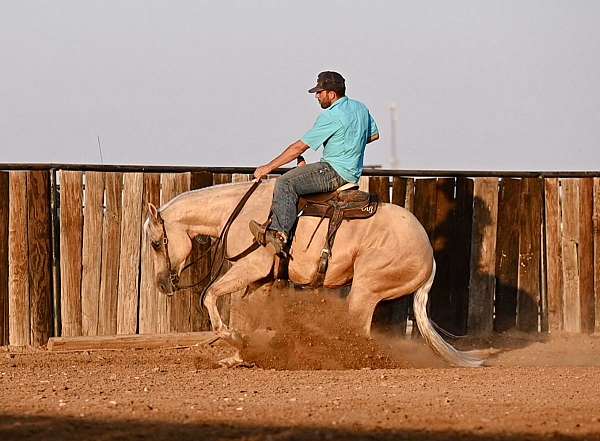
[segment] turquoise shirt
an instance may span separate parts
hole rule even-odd
[[[369,138],[378,134],[378,128],[373,118],[364,104],[346,97],[342,97],[319,115],[314,125],[300,140],[306,144],[313,150],[317,150],[322,144],[324,148],[321,160],[330,164],[342,178],[351,183],[357,183],[363,171],[363,162],[365,147]]]

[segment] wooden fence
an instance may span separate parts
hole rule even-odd
[[[247,180],[250,175],[207,171],[190,172],[61,170],[0,171],[0,345],[43,345],[51,335],[78,336],[199,331],[209,327],[207,316],[197,303],[197,292],[188,291],[170,298],[159,294],[154,286],[152,266],[141,232],[148,201],[160,206],[183,191],[234,181]],[[470,177],[466,176],[418,177],[396,173],[392,176],[363,176],[360,187],[378,195],[381,200],[408,207],[424,225],[434,248],[438,271],[431,293],[430,313],[435,322],[454,333],[481,335],[513,329],[529,332],[600,332],[600,177]],[[376,322],[403,334],[411,317],[411,302],[409,298],[383,303],[376,312]],[[195,281],[207,270],[206,260],[185,276]],[[206,248],[207,244],[197,243],[194,254]],[[229,313],[226,303],[222,305],[226,317]]]

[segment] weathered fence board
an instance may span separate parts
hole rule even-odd
[[[404,207],[413,213],[414,213],[414,205],[415,183],[415,179],[413,178],[408,178],[406,182],[406,194],[405,203]]]
[[[457,178],[456,184],[456,190],[455,227],[453,235],[454,239],[451,243],[452,265],[452,269],[450,281],[450,290],[454,293],[455,299],[454,303],[455,307],[455,327],[454,329],[457,334],[467,334],[468,307],[470,276],[471,248],[473,215],[474,191],[474,183],[472,179],[464,178]]]
[[[230,183],[232,182],[232,176],[231,174],[221,173],[213,173],[213,185],[218,185]]]
[[[113,350],[149,349],[170,348],[179,348],[209,344],[219,338],[212,332],[194,332],[192,333],[174,333],[146,335],[128,335],[108,336],[86,337],[61,337],[51,338],[48,344],[48,351],[90,351]]]
[[[594,250],[594,286],[595,308],[595,333],[600,333],[600,178],[593,178],[593,228]]]
[[[564,309],[564,330],[568,332],[581,332],[581,308],[579,290],[579,279],[578,256],[577,249],[579,238],[579,180],[575,179],[561,179],[562,193],[561,215],[562,221],[562,245],[564,297],[563,305]]]
[[[434,239],[435,222],[437,199],[436,184],[437,180],[434,178],[432,179],[419,179],[415,181],[414,206],[414,213],[425,229],[432,244]]]
[[[147,245],[147,240],[142,231],[141,262],[139,327],[139,332],[144,334],[155,333],[159,331],[158,314],[158,303],[159,295],[155,282],[155,278],[152,257],[152,248]],[[144,174],[144,181],[142,219],[142,226],[147,216],[147,207],[150,202],[156,206],[160,206],[160,174],[150,173]]]
[[[9,197],[10,201],[9,218],[9,344],[17,346],[24,346],[30,344],[30,313],[28,275],[27,204],[27,172],[11,172],[9,183]]]
[[[435,196],[434,224],[432,244],[436,263],[436,274],[430,294],[430,315],[434,321],[445,329],[454,330],[454,305],[455,297],[450,285],[450,281],[452,269],[451,243],[455,240],[453,233],[455,226],[455,208],[456,202],[454,196],[455,178],[439,178],[436,183]]]
[[[581,318],[581,331],[585,333],[594,333],[595,317],[594,280],[594,253],[593,230],[593,180],[589,178],[580,179],[579,208],[579,218],[580,222],[579,231],[578,256],[579,272],[579,283]]]
[[[389,178],[384,176],[374,176],[369,178],[369,192],[378,196],[380,202],[390,202],[390,187]]]
[[[61,336],[78,336],[82,334],[81,295],[82,240],[82,226],[83,222],[82,209],[82,173],[75,171],[61,171],[59,176],[60,182],[60,235],[61,273],[61,319],[62,329]]]
[[[473,226],[471,248],[470,283],[470,291],[468,313],[468,327],[470,332],[476,335],[487,335],[493,330],[493,313],[495,285],[495,252],[497,225],[498,191],[498,178],[476,178],[474,184]]]
[[[519,235],[521,188],[521,180],[508,178],[501,180],[499,190],[498,215],[498,226],[496,248],[496,277],[495,310],[494,330],[500,332],[508,330],[516,327],[518,289]]]
[[[50,229],[50,176],[48,171],[29,171],[27,177],[27,201],[28,231],[27,235],[28,241],[28,276],[31,329],[31,344],[38,346],[46,344],[52,331],[51,296],[52,291],[51,264],[52,247]]]
[[[9,344],[9,312],[8,308],[9,300],[8,277],[8,256],[9,224],[9,173],[5,172],[0,172],[0,346]]]
[[[546,241],[545,245],[546,251],[545,257],[546,267],[546,292],[548,307],[548,326],[550,332],[559,332],[563,330],[563,267],[562,258],[560,193],[559,180],[556,178],[545,179],[545,233]]]
[[[535,178],[523,178],[521,185],[521,200],[519,230],[519,263],[518,286],[518,304],[517,325],[518,329],[527,332],[538,331],[538,310],[541,294],[541,274],[540,269],[542,209],[542,180]]]
[[[100,287],[102,264],[102,248],[104,205],[104,174],[99,172],[85,172],[85,193],[83,227],[82,271],[81,294],[82,322],[82,336],[93,336],[98,335]]]
[[[126,173],[123,177],[123,208],[121,228],[121,237],[117,302],[117,334],[135,334],[137,329],[139,274],[140,260],[143,177],[143,173]]]
[[[102,236],[102,262],[99,300],[98,335],[115,335],[117,330],[117,299],[119,272],[120,242],[122,205],[122,173],[105,173],[105,202],[106,206],[104,214]]]
[[[403,177],[395,176],[392,179],[392,190],[391,203],[404,207],[405,207],[406,203],[407,183],[408,179]]]

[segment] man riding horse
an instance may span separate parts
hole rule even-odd
[[[313,128],[268,164],[257,168],[254,175],[259,180],[273,170],[297,158],[308,148],[316,149],[324,145],[323,158],[319,163],[297,167],[274,181],[221,185],[184,193],[158,208],[149,202],[149,215],[143,230],[150,245],[158,289],[166,295],[210,281],[201,295],[201,301],[208,311],[213,331],[236,348],[236,354],[221,361],[224,366],[234,366],[242,362],[243,336],[236,327],[223,321],[217,305],[218,299],[241,290],[253,289],[275,279],[274,254],[287,252],[286,243],[293,228],[297,245],[292,249],[287,272],[290,281],[297,286],[351,287],[346,299],[350,322],[370,337],[373,314],[378,303],[414,294],[413,305],[415,320],[421,334],[432,349],[453,365],[475,367],[484,364],[479,355],[457,350],[440,336],[427,314],[428,294],[435,278],[436,266],[433,250],[426,231],[410,211],[398,205],[373,201],[361,191],[341,191],[340,186],[357,182],[362,172],[365,145],[379,137],[375,122],[364,105],[346,97],[344,79],[336,72],[322,72],[310,92],[315,94],[324,111],[319,116]],[[206,234],[214,239],[211,254],[212,267],[205,278],[188,286],[180,286],[180,274],[194,262],[186,263],[192,252],[194,237]],[[301,203],[303,214],[296,223],[296,203]],[[225,259],[233,263],[227,272],[220,273]],[[270,204],[272,223],[267,226]],[[261,225],[253,219],[267,220]],[[256,246],[257,241],[269,247]],[[307,195],[326,192],[333,194]],[[329,219],[326,226],[321,221]]]
[[[345,95],[345,80],[338,72],[327,71],[319,73],[316,86],[307,91],[314,93],[320,105],[325,111],[319,115],[313,127],[299,140],[291,144],[279,155],[267,164],[257,168],[253,174],[256,179],[264,178],[271,172],[297,158],[299,167],[286,172],[276,180],[271,209],[271,223],[267,226],[252,220],[249,226],[255,240],[263,245],[271,244],[278,255],[282,255],[296,220],[298,198],[302,195],[334,191],[348,183],[357,183],[363,171],[363,161],[366,144],[379,139],[378,128],[367,107],[360,102],[349,98]],[[309,148],[315,151],[323,145],[323,154],[320,162],[306,165],[301,155]]]

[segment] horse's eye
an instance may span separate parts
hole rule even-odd
[[[160,249],[161,245],[161,241],[152,241],[151,244],[154,250],[158,251]]]

